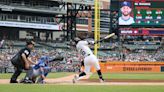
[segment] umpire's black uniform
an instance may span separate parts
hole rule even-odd
[[[15,71],[11,78],[10,83],[17,83],[17,81],[16,81],[18,77],[22,72],[23,69],[26,70],[25,65],[25,63],[22,57],[22,53],[23,54],[27,57],[25,58],[28,58],[31,52],[31,50],[32,49],[28,48],[28,44],[29,45],[33,44],[34,45],[32,42],[32,41],[28,42],[27,43],[27,47],[25,47],[25,48],[20,50],[11,60],[11,62],[14,66],[15,67]]]

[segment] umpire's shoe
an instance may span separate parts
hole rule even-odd
[[[18,83],[18,81],[14,80],[13,81],[11,78],[10,83]]]

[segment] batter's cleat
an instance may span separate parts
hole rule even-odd
[[[105,82],[104,79],[99,79],[100,83],[104,83]]]
[[[79,77],[77,76],[79,75],[75,75],[72,81],[74,82],[72,83],[76,83]]]

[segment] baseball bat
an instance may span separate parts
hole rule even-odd
[[[99,40],[94,42],[94,44],[99,44],[97,43],[101,42],[106,39],[113,37],[115,34],[116,33],[112,33]]]

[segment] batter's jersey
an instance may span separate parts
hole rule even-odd
[[[119,17],[119,25],[130,25],[136,22],[133,21],[135,20],[133,19],[135,18],[131,17],[127,20],[125,20],[121,17]]]
[[[93,55],[93,53],[90,48],[89,49],[88,42],[86,41],[79,41],[76,46],[77,49],[81,56],[83,56],[83,58],[84,58],[90,55]]]

